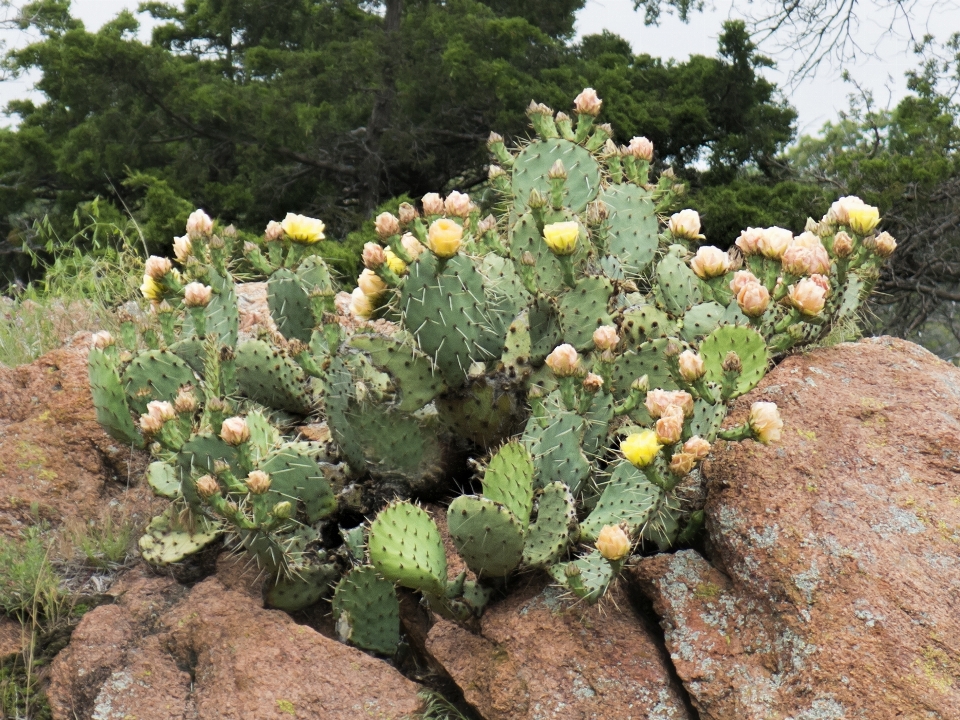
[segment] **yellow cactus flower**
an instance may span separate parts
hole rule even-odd
[[[325,224],[320,220],[292,213],[288,213],[281,224],[283,230],[289,239],[295,242],[305,244],[312,244],[324,239]]]
[[[162,285],[149,275],[144,274],[143,283],[140,287],[141,292],[146,299],[157,302],[163,299],[164,289]]]
[[[652,430],[647,429],[630,435],[621,442],[620,448],[627,460],[640,469],[650,464],[659,452],[662,446],[658,441],[656,433]]]
[[[460,225],[453,221],[445,218],[434,220],[428,231],[428,246],[439,258],[450,258],[457,254],[462,243],[463,229]]]
[[[879,211],[877,207],[866,205],[854,207],[848,210],[848,215],[849,225],[857,234],[865,235],[873,231],[879,223]]]
[[[397,256],[390,248],[386,248],[385,251],[386,264],[388,268],[398,276],[405,274],[407,271],[407,264]]]
[[[544,239],[547,245],[552,252],[557,255],[569,255],[575,252],[580,230],[579,222],[574,221],[547,224],[544,228],[543,233]]]

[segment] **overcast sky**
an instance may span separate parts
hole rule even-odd
[[[694,14],[690,23],[685,24],[671,16],[665,16],[657,27],[644,27],[642,14],[633,11],[633,0],[587,0],[587,5],[578,17],[577,30],[579,35],[595,33],[607,29],[627,39],[636,52],[683,60],[692,54],[715,55],[722,21],[738,15],[731,9],[732,0],[707,0],[708,10],[701,14]],[[883,36],[887,18],[883,16],[870,17],[866,10],[858,31],[858,39],[863,47],[873,50],[882,39],[880,56],[865,56],[845,67],[861,86],[872,91],[879,106],[893,106],[906,92],[904,72],[917,65],[907,36]],[[817,75],[784,92],[786,97],[799,111],[798,129],[802,133],[813,133],[847,107],[852,86],[842,81],[840,67],[828,67],[820,70]],[[915,0],[916,18],[913,28],[914,35],[932,34],[942,40],[960,29],[960,10],[943,0]],[[73,0],[73,12],[93,31],[125,8],[136,9],[137,0]],[[0,83],[0,107],[13,98],[28,96],[33,81],[30,77]],[[783,86],[790,70],[801,61],[797,57],[780,57],[778,69],[765,71],[769,78]],[[9,32],[2,36],[9,47],[29,42],[30,36],[21,32]],[[149,38],[149,26],[144,26],[141,35],[145,40]],[[10,124],[10,119],[0,117],[0,123]],[[860,4],[860,8],[871,8],[870,2]],[[887,0],[873,0],[876,4]]]

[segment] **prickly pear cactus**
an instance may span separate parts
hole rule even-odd
[[[724,427],[728,403],[752,389],[783,353],[825,339],[838,324],[846,332],[897,243],[878,228],[878,210],[848,196],[797,235],[782,228],[746,229],[728,251],[705,244],[696,211],[676,210],[684,189],[668,169],[653,179],[654,145],[642,137],[618,147],[611,126],[596,122],[602,102],[588,89],[575,100],[575,118],[533,102],[528,110],[535,137],[514,149],[492,133],[487,217],[464,193],[434,194],[375,218],[379,241],[363,248],[364,270],[352,295],[341,294],[312,245],[325,237],[322,221],[292,214],[268,226],[262,238],[243,244],[244,261],[267,278],[269,310],[278,331],[241,339],[231,261],[240,243],[199,210],[173,245],[179,267],[162,257],[148,260],[142,290],[151,306],[139,319],[123,318],[119,340],[99,333],[90,356],[91,386],[99,420],[117,441],[152,450],[148,483],[178,508],[153,521],[140,544],[145,558],[158,564],[178,562],[222,534],[267,569],[266,599],[287,610],[302,607],[331,592],[343,640],[388,655],[400,645],[394,585],[418,592],[433,612],[465,623],[481,613],[492,593],[516,573],[542,567],[576,598],[598,601],[633,553],[658,551],[695,538],[704,514],[691,500],[700,465],[718,439],[776,442],[783,426],[773,403],[755,403],[744,425]],[[450,578],[440,526],[415,500],[437,500],[470,482],[469,467],[482,468],[471,493],[451,500],[445,518],[451,542],[471,572]],[[327,439],[324,445],[297,437],[301,431]],[[360,513],[374,519],[356,528]]]

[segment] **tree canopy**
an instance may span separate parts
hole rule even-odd
[[[626,41],[609,33],[572,41],[575,14],[584,0],[520,2],[516,0],[389,0],[377,3],[342,0],[187,0],[182,8],[151,2],[142,7],[161,22],[148,45],[137,40],[137,18],[126,11],[94,33],[71,16],[68,0],[44,0],[25,6],[22,16],[41,36],[39,41],[9,54],[7,64],[14,72],[36,71],[43,102],[18,101],[8,108],[21,119],[18,128],[0,132],[0,219],[12,246],[33,239],[33,223],[42,217],[68,235],[74,208],[99,196],[137,216],[151,251],[167,244],[192,207],[199,206],[240,227],[258,231],[271,219],[293,210],[324,218],[336,238],[355,228],[389,197],[453,188],[476,189],[485,181],[485,140],[491,128],[512,139],[527,132],[523,110],[533,98],[564,110],[583,86],[594,86],[605,100],[603,119],[613,123],[621,143],[641,134],[655,141],[659,161],[699,184],[725,182],[749,165],[763,175],[792,136],[795,114],[757,70],[765,64],[740,22],[726,25],[716,58],[694,56],[682,64],[634,54]]]

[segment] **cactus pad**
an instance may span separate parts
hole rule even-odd
[[[446,389],[443,379],[436,371],[428,357],[397,336],[365,334],[354,336],[349,342],[350,347],[368,353],[374,365],[388,373],[393,379],[400,392],[399,400],[396,404],[396,409],[407,412],[414,412],[430,402]]]
[[[621,327],[627,347],[636,346],[650,340],[658,339],[674,335],[676,331],[676,322],[666,313],[651,304],[630,306],[621,311]]]
[[[504,505],[517,519],[524,528],[529,522],[533,501],[533,463],[526,448],[517,441],[512,441],[501,447],[491,459],[487,467],[482,481],[484,497]]]
[[[192,529],[180,519],[176,506],[171,505],[160,515],[154,517],[148,525],[144,534],[139,541],[139,547],[142,558],[152,565],[162,567],[181,561],[187,557],[198,552],[221,537],[222,529],[205,518],[196,516],[192,519],[195,525]]]
[[[550,565],[562,557],[576,533],[577,521],[575,500],[564,483],[556,482],[546,486],[539,497],[537,505],[537,521],[528,528],[523,553],[523,565],[530,567],[542,567]]]
[[[88,360],[88,372],[92,395],[98,421],[109,433],[113,438],[125,444],[143,447],[143,440],[131,416],[126,396],[115,366],[116,360],[104,350],[93,348],[90,352]]]
[[[437,258],[431,253],[424,253],[411,265],[403,289],[400,304],[404,325],[415,338],[420,350],[432,358],[446,381],[451,387],[457,387],[463,383],[472,364],[477,361],[483,362],[499,357],[504,342],[498,324],[491,318],[483,285],[483,277],[476,269],[468,256],[460,254],[450,258],[440,271]]]
[[[665,353],[668,343],[668,339],[659,339],[642,344],[633,351],[627,351],[615,360],[613,374],[613,392],[615,397],[622,398],[628,395],[632,382],[645,375],[649,378],[649,387],[670,390],[677,389]]]
[[[656,507],[661,495],[661,490],[647,479],[643,472],[624,460],[616,468],[606,485],[596,506],[582,524],[580,530],[580,540],[595,542],[603,526],[626,523],[630,535],[636,535],[650,518]]]
[[[559,302],[559,317],[564,342],[569,343],[579,350],[588,350],[593,348],[593,332],[600,326],[614,324],[608,306],[613,290],[611,283],[606,278],[589,276],[580,280],[575,287],[564,293]]]
[[[368,547],[371,563],[384,578],[409,588],[435,595],[442,595],[446,587],[446,557],[442,540],[436,524],[424,510],[409,502],[395,502],[380,512],[371,525],[368,535]]]
[[[313,410],[313,398],[302,369],[290,359],[260,340],[246,341],[238,347],[236,357],[237,382],[241,390],[246,396],[271,408],[303,415],[308,414]]]
[[[259,469],[270,474],[271,478],[270,490],[267,494],[267,504],[271,507],[277,503],[286,500],[296,504],[298,500],[302,502],[307,522],[313,523],[334,512],[338,505],[332,489],[316,461],[310,457],[286,448],[282,448],[266,458],[260,465]]]
[[[400,643],[400,624],[399,603],[393,583],[381,577],[373,566],[356,567],[340,580],[333,597],[332,608],[338,634],[341,640],[366,650],[389,656],[394,655]]]
[[[589,202],[595,198],[600,188],[600,167],[593,155],[581,146],[567,140],[555,138],[547,140],[536,140],[527,145],[514,160],[512,182],[516,208],[521,211],[525,207],[531,191],[536,189],[545,197],[549,197],[550,185],[548,175],[550,169],[557,160],[561,160],[567,174],[564,192],[564,205],[574,212],[582,212]]]
[[[763,336],[752,328],[736,326],[721,326],[714,331],[701,343],[700,354],[703,359],[705,368],[705,379],[711,382],[722,383],[724,375],[722,365],[728,353],[735,352],[740,360],[742,367],[732,398],[743,395],[757,385],[766,372],[768,360],[768,350]]]
[[[180,493],[180,484],[176,469],[171,464],[161,461],[157,461],[150,464],[147,469],[146,476],[147,481],[152,491],[159,496],[169,498],[176,498]]]
[[[636,276],[645,271],[654,258],[658,245],[658,223],[655,209],[648,190],[637,185],[612,185],[604,189],[599,198],[606,204],[608,212],[607,229],[608,236],[606,250],[619,261],[623,273],[627,276]]]
[[[659,297],[666,311],[676,317],[682,316],[688,309],[702,301],[702,294],[697,276],[677,254],[675,250],[676,246],[672,246],[670,251],[664,256],[656,266],[657,286]]]
[[[450,534],[459,553],[469,568],[482,577],[499,577],[507,575],[518,566],[522,557],[524,542],[524,528],[513,514],[504,506],[486,498],[465,495],[457,498],[449,505],[447,517]]]
[[[332,562],[323,564],[311,565],[297,570],[295,575],[278,577],[264,594],[264,599],[269,606],[289,612],[295,612],[314,604],[329,593],[332,584],[339,576],[339,569]]]
[[[616,576],[616,572],[613,566],[600,555],[599,551],[595,550],[590,553],[570,563],[557,564],[550,568],[550,573],[557,582],[571,591],[580,598],[591,603],[600,599]],[[567,569],[571,564],[581,572],[573,577],[567,576]]]
[[[713,332],[724,319],[726,307],[714,302],[709,302],[696,305],[686,312],[683,318],[683,325],[681,335],[685,341],[692,342]]]
[[[123,384],[131,408],[138,414],[146,413],[148,403],[155,400],[173,402],[182,386],[196,383],[195,375],[189,366],[170,350],[151,350],[137,356],[127,367],[123,376]]]

